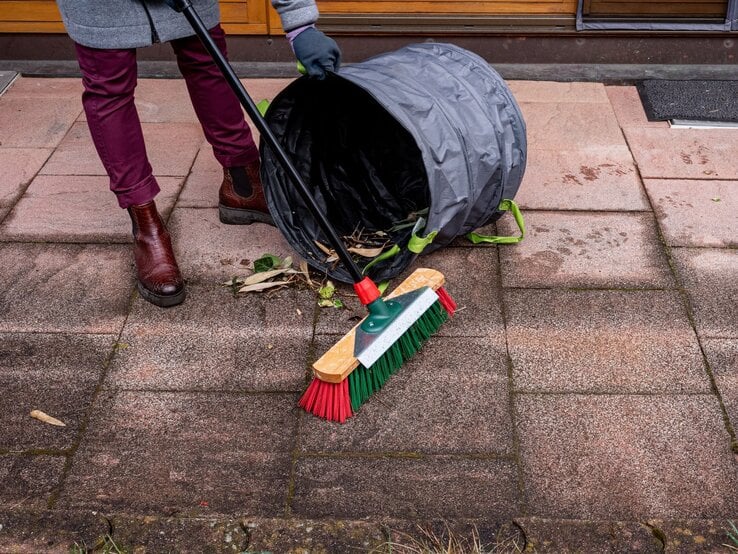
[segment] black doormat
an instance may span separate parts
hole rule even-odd
[[[0,94],[5,91],[5,90],[10,84],[16,76],[16,72],[12,71],[0,71]]]
[[[687,81],[671,80],[646,80],[639,83],[637,87],[647,116],[650,121],[659,121],[676,119],[706,121],[738,122],[738,81],[703,81],[691,80]]]

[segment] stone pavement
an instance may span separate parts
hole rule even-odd
[[[127,215],[117,208],[83,120],[78,80],[19,78],[0,99],[0,552],[68,552],[72,543],[94,545],[107,535],[128,552],[286,551],[305,552],[389,551],[388,541],[411,543],[423,527],[441,535],[447,527],[462,538],[475,531],[498,551],[671,552],[721,551],[729,521],[738,515],[738,130],[679,130],[645,120],[635,88],[588,83],[511,82],[528,123],[529,167],[518,199],[527,216],[528,236],[519,246],[473,247],[461,241],[420,261],[444,272],[461,309],[440,334],[346,425],[329,424],[299,411],[295,402],[308,381],[310,363],[352,326],[358,307],[342,288],[349,310],[319,309],[312,292],[292,289],[265,296],[234,297],[220,282],[244,271],[241,260],[292,251],[275,229],[257,224],[243,229],[219,225],[216,206],[220,172],[195,120],[182,80],[141,80],[137,98],[152,164],[163,188],[158,202],[167,216],[190,293],[183,306],[161,311],[135,294]],[[246,81],[256,99],[274,96],[286,80]],[[28,417],[36,408],[65,421],[66,427],[51,427]],[[511,234],[514,224],[505,217],[487,230]]]

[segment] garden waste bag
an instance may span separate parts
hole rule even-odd
[[[390,280],[405,270],[419,254],[431,252],[499,218],[504,211],[513,210],[522,232],[523,227],[513,200],[526,167],[526,128],[520,109],[503,79],[481,57],[452,44],[427,43],[408,46],[344,68],[321,81],[301,77],[290,84],[268,105],[266,120],[330,221],[345,239],[355,259],[373,280]],[[269,208],[276,225],[290,244],[312,267],[341,282],[352,282],[349,273],[336,261],[317,222],[267,146],[261,143],[262,177]]]

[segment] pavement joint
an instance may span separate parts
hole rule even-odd
[[[515,411],[515,396],[514,366],[510,351],[509,338],[507,327],[509,316],[505,299],[502,275],[502,261],[500,248],[496,248],[498,285],[496,289],[501,312],[505,343],[505,363],[507,374],[507,393],[508,400],[507,404],[511,427],[513,460],[515,464],[517,476],[517,489],[519,494],[521,514],[527,515],[528,507],[528,500],[526,490],[523,465],[521,455],[520,440]]]
[[[63,468],[57,484],[53,489],[48,499],[47,506],[50,510],[54,508],[63,490],[64,484],[73,464],[74,457],[85,436],[97,399],[103,390],[103,386],[110,366],[118,350],[117,346],[121,341],[124,329],[137,294],[135,287],[129,296],[128,304],[125,317],[121,326],[114,344],[111,345],[110,350],[101,370],[95,390],[92,395],[90,403],[81,421],[78,433],[70,448]]]
[[[695,335],[703,362],[703,366],[708,377],[712,391],[720,406],[725,427],[731,439],[731,449],[738,455],[738,437],[731,423],[727,409],[707,355],[703,341],[698,330],[692,304],[684,282],[673,258],[671,249],[658,218],[655,218],[656,233],[666,258],[669,269],[676,284],[684,306],[687,317]],[[640,169],[636,164],[635,170],[641,184],[645,189],[644,180],[641,174]],[[655,214],[656,209],[650,196],[646,193],[646,199]],[[621,129],[626,143],[630,150],[630,144],[626,135]]]

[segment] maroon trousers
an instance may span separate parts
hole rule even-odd
[[[84,92],[82,100],[92,138],[101,160],[110,178],[110,186],[122,208],[143,204],[153,199],[160,190],[148,159],[139,117],[134,104],[134,92],[137,82],[136,49],[94,49],[77,44],[76,49],[79,65],[83,75]],[[207,140],[212,146],[216,159],[225,167],[243,166],[257,159],[259,154],[237,98],[196,36],[171,41],[179,68],[185,80],[192,103]],[[225,55],[226,53],[225,33],[219,24],[209,32]],[[177,145],[175,141],[170,145],[172,157],[177,155]]]

